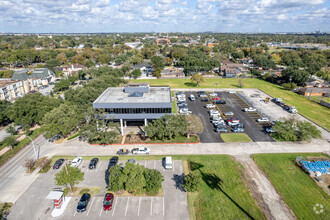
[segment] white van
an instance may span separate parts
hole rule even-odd
[[[165,169],[172,169],[173,165],[172,158],[171,156],[167,156],[169,157],[165,157],[164,164]]]

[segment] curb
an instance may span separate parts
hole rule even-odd
[[[97,145],[99,146],[112,145],[169,145],[173,144],[171,145],[184,144],[198,144],[200,143],[200,139],[198,142],[194,142],[182,143],[137,143],[121,144],[89,144],[94,146],[98,146]]]

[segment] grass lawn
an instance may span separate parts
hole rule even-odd
[[[184,167],[185,173],[190,172],[189,169],[201,175],[203,180],[199,191],[194,193],[188,193],[188,202],[191,219],[204,219],[251,219],[249,215],[255,219],[266,219],[260,210],[250,192],[241,179],[241,174],[243,168],[228,155],[175,155],[171,157],[175,160],[183,160],[185,165]],[[159,160],[165,157],[165,155],[153,155],[151,156],[119,156],[119,160],[126,160],[130,159],[141,160]],[[95,157],[97,157],[101,160],[109,160],[111,156],[92,156],[84,157],[83,155],[83,160],[89,160]],[[53,163],[59,158],[63,158],[72,160],[75,157],[61,156],[54,156],[52,159]]]
[[[259,154],[253,155],[253,157],[258,166],[263,170],[276,189],[283,197],[286,203],[294,212],[298,219],[329,219],[329,209],[330,205],[329,196],[305,173],[298,167],[294,163],[296,156],[326,156],[323,154],[318,154]],[[313,207],[317,204],[321,204],[324,208],[324,212],[318,215],[314,212]]]
[[[283,99],[288,105],[293,105],[297,108],[298,112],[315,123],[328,130],[330,130],[330,118],[329,116],[330,110],[327,108],[309,100],[304,97],[290,91],[284,90],[281,86],[270,83],[262,80],[256,79],[241,79],[243,83],[243,88],[255,88],[259,89],[273,97],[279,97]],[[147,82],[153,85],[168,85],[172,88],[197,88],[196,85],[189,80],[191,79],[145,79],[141,80],[131,80],[131,82]],[[215,83],[219,83],[217,88],[239,88],[238,79],[231,79],[214,78],[210,79],[204,79],[204,81],[198,88],[214,88],[216,87]]]
[[[251,140],[248,135],[247,135],[243,133],[222,133],[224,134],[220,134],[220,135],[224,142],[250,142]]]
[[[148,143],[195,143],[199,141],[199,137],[194,135],[191,135],[190,138],[188,138],[185,136],[179,136],[173,139],[169,140],[150,140],[146,142]]]

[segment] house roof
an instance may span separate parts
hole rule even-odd
[[[330,93],[330,88],[325,87],[327,88],[325,88],[311,87],[303,87],[302,89],[301,87],[299,91],[301,92],[308,93]]]
[[[17,81],[9,80],[1,80],[0,83],[0,88],[2,88],[10,85],[13,84],[17,83]]]
[[[43,80],[48,78],[49,76],[53,76],[55,75],[52,71],[47,68],[36,68],[32,73],[30,77],[33,78],[43,79]]]
[[[147,62],[143,62],[143,63],[135,65],[134,64],[134,69],[139,69],[143,67],[149,67],[149,68],[154,67]]]
[[[29,79],[30,78],[26,73],[29,71],[26,69],[24,70],[18,71],[14,72],[14,73],[11,78],[13,80],[20,80],[24,81]]]

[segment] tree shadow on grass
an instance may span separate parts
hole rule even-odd
[[[231,84],[231,86],[237,88],[241,88],[239,85],[235,84]]]
[[[197,87],[197,84],[195,83],[189,82],[185,82],[184,85],[188,87]]]
[[[202,164],[190,161],[189,163],[191,171],[197,170],[199,171],[202,177],[202,180],[213,190],[217,190],[223,193],[235,206],[239,209],[249,218],[254,220],[254,218],[245,210],[234,200],[222,189],[223,180],[218,177],[217,175],[203,172],[203,171],[200,169],[204,167]]]

